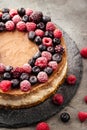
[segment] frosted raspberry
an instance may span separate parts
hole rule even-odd
[[[0,73],[3,73],[5,71],[5,67],[4,64],[0,63]]]
[[[20,87],[21,91],[26,92],[30,90],[31,90],[31,85],[29,81],[28,80],[24,80],[20,83]]]
[[[40,57],[36,59],[35,66],[40,66],[38,67],[43,68],[47,66],[47,59],[44,57]]]
[[[12,20],[16,25],[20,20],[21,22],[21,17],[19,15],[15,15],[12,19]]]
[[[6,28],[6,30],[11,31],[15,29],[15,25],[13,21],[9,20],[11,21],[7,21],[5,24]]]
[[[47,73],[42,71],[38,73],[37,78],[39,82],[43,83],[47,81],[48,81],[48,75],[46,74]]]
[[[30,16],[33,12],[34,11],[28,8],[26,10],[26,15]]]
[[[48,66],[52,68],[54,70],[56,70],[58,67],[58,65],[56,61],[50,61],[48,64]]]
[[[36,36],[38,36],[43,37],[44,33],[45,32],[40,29],[36,29],[35,32]]]
[[[46,30],[50,31],[54,31],[56,27],[55,26],[52,22],[48,22],[46,25]]]
[[[31,73],[32,69],[32,67],[28,64],[24,64],[22,68],[23,68],[23,72],[27,73]]]
[[[63,95],[59,94],[55,94],[52,99],[53,101],[53,103],[60,105],[62,105],[64,101]]]
[[[59,29],[55,29],[53,35],[54,33],[54,37],[57,38],[61,38],[62,37],[62,33]]]
[[[80,52],[81,56],[85,58],[87,58],[87,47],[83,48],[82,49]]]
[[[50,130],[49,125],[48,124],[44,122],[41,122],[37,124],[36,129],[37,130]]]
[[[75,75],[71,74],[67,77],[67,83],[73,85],[76,83],[76,79],[77,80]]]
[[[41,57],[46,57],[47,60],[50,61],[52,57],[52,54],[50,52],[44,51],[43,51],[41,55],[43,56]]]
[[[4,92],[6,92],[10,90],[11,86],[11,81],[7,80],[4,80],[0,82],[0,89]]]
[[[9,13],[12,18],[13,16],[18,14],[17,10],[15,9],[11,9]]]
[[[32,22],[27,22],[26,25],[27,31],[34,31],[36,28],[36,24]]]
[[[45,46],[50,47],[48,46],[52,46],[52,39],[47,37],[44,37],[42,40],[42,42]]]
[[[87,103],[87,96],[85,96],[84,99],[85,103]]]
[[[20,31],[25,31],[26,29],[26,24],[23,22],[21,21],[16,24],[16,28]]]
[[[84,122],[87,118],[87,112],[80,111],[78,114],[78,119],[82,122]]]

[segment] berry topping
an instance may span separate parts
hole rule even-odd
[[[61,38],[62,37],[62,33],[59,29],[55,29],[54,32],[54,37],[57,38]]]
[[[68,113],[64,112],[65,113],[61,113],[60,117],[61,121],[65,123],[69,121],[70,119],[70,115]]]
[[[58,65],[56,61],[50,61],[48,64],[48,66],[52,68],[54,70],[56,70],[58,67]]]
[[[29,78],[29,77],[28,73],[23,73],[20,75],[20,79],[21,81],[24,80],[28,80]]]
[[[9,13],[11,17],[12,17],[18,14],[17,10],[15,9],[11,9]]]
[[[40,45],[42,42],[42,40],[40,36],[36,36],[34,42],[38,45]]]
[[[35,76],[30,76],[29,80],[32,85],[33,85],[37,83],[37,77]]]
[[[52,57],[52,54],[50,52],[44,51],[43,51],[41,55],[42,57],[46,57],[47,61],[50,61]]]
[[[55,94],[52,99],[54,101],[52,102],[58,105],[62,105],[64,101],[63,95],[59,94]]]
[[[53,73],[53,69],[50,67],[46,67],[44,70],[44,72],[46,72],[48,76],[52,74]]]
[[[32,67],[28,64],[24,64],[22,68],[23,68],[23,72],[27,73],[31,73],[32,69]]]
[[[28,34],[28,38],[33,41],[35,37],[35,32],[34,31],[30,31]]]
[[[56,63],[60,63],[62,60],[62,56],[60,54],[56,53],[52,56],[52,60],[58,62]]]
[[[49,125],[48,124],[44,122],[41,122],[37,124],[36,129],[37,130],[50,130]]]
[[[38,36],[43,37],[44,33],[41,29],[36,29],[35,32],[36,36]]]
[[[5,24],[6,28],[6,30],[11,31],[15,29],[15,25],[13,21],[9,20],[11,21],[7,21]]]
[[[53,54],[54,52],[54,47],[50,46],[48,48],[47,46],[47,51]]]
[[[85,96],[84,99],[85,103],[87,103],[87,96]]]
[[[34,66],[32,69],[32,72],[36,75],[40,72],[40,68],[38,66]]]
[[[75,75],[71,74],[67,77],[67,83],[71,85],[74,85],[76,83],[76,79],[77,80]]]
[[[48,81],[48,74],[47,76],[46,72],[42,71],[38,73],[37,78],[39,82],[43,83],[47,81]]]
[[[10,90],[11,86],[11,81],[5,80],[4,80],[0,82],[0,89],[4,92],[6,92]]]
[[[87,112],[83,112],[82,111],[78,112],[78,119],[82,122],[84,122],[87,118]]]
[[[36,11],[32,13],[29,18],[30,20],[31,21],[37,23],[39,23],[41,20],[43,15],[42,12],[38,11]]]
[[[20,8],[17,10],[19,15],[21,16],[25,15],[25,9],[24,8]]]
[[[26,15],[30,16],[33,12],[34,11],[28,8],[26,10]]]
[[[27,31],[34,31],[36,28],[36,24],[33,22],[28,22],[27,21],[26,26]]]
[[[20,83],[18,79],[12,79],[11,81],[12,85],[11,88],[13,89],[17,88],[18,89],[20,87],[19,84]]]
[[[16,24],[16,28],[20,31],[25,31],[26,27],[26,26],[25,22],[21,21]]]
[[[33,58],[35,60],[41,56],[41,52],[40,51],[36,53]]]
[[[43,68],[47,66],[47,58],[43,57],[40,57],[36,59],[35,65],[41,67],[39,68]]]
[[[21,17],[19,15],[15,15],[12,19],[12,21],[16,24],[21,21]]]
[[[19,67],[16,67],[11,70],[12,76],[14,78],[19,78],[21,73],[22,73],[23,69]]]
[[[6,21],[10,20],[10,15],[8,13],[4,13],[3,15],[2,13],[2,21],[4,22],[8,22]]]
[[[43,30],[45,29],[45,24],[42,22],[41,22],[37,24],[37,28]]]
[[[3,73],[5,71],[5,67],[1,62],[0,64],[0,73]]]
[[[5,69],[6,72],[10,72],[13,68],[12,66],[6,66]]]
[[[2,22],[0,22],[0,32],[4,31],[5,29],[5,24]]]
[[[40,46],[39,44],[39,49],[42,53],[42,51],[46,51],[46,49],[47,49],[45,45],[41,44]]]
[[[29,21],[29,17],[26,15],[25,14],[22,18],[22,21],[25,22],[25,23]]]
[[[28,80],[24,80],[20,83],[20,87],[21,91],[26,92],[30,90],[31,90],[31,85],[29,81]]]
[[[80,52],[81,56],[85,58],[87,58],[87,47],[83,48],[82,49]]]
[[[48,22],[46,25],[46,30],[53,31],[54,31],[56,27],[55,26],[52,22]]]
[[[44,23],[50,22],[51,20],[52,19],[48,16],[43,16],[42,20],[43,20]]]
[[[48,46],[52,46],[52,39],[47,37],[44,37],[42,40],[43,44],[48,47]]]
[[[11,79],[11,74],[9,72],[5,72],[3,75],[3,79],[7,79],[5,80],[9,79],[7,80]]]
[[[44,35],[46,37],[54,38],[53,37],[53,32],[51,31],[46,31]]]
[[[56,45],[55,50],[55,52],[62,54],[64,53],[64,48],[60,45]]]
[[[2,11],[2,13],[9,13],[9,8],[3,8]]]
[[[59,45],[61,42],[62,41],[58,38],[54,38],[53,41],[53,45]]]
[[[28,64],[31,64],[29,65],[33,67],[35,62],[35,61],[32,57],[32,59],[29,59]]]

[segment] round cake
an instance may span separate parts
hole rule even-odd
[[[3,8],[0,12],[0,105],[1,107],[20,108],[24,108],[33,106],[37,105],[45,100],[55,93],[58,88],[63,82],[65,78],[67,71],[67,55],[65,42],[61,31],[51,20],[50,16],[43,15],[43,13],[39,11],[35,11],[28,9],[21,8],[19,9],[13,9]]]

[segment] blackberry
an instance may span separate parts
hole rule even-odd
[[[28,39],[32,40],[33,41],[35,37],[35,32],[34,31],[30,31],[28,34]]]
[[[10,72],[13,68],[12,66],[6,66],[5,70],[6,72]]]
[[[52,60],[58,62],[56,63],[60,63],[62,60],[62,56],[60,54],[56,53],[52,56]]]
[[[35,62],[36,61],[32,58],[33,59],[29,59],[28,64],[29,64],[33,67]]]
[[[41,44],[40,46],[39,44],[39,49],[42,53],[42,51],[46,51],[47,49],[47,47],[45,45]]]
[[[34,42],[38,45],[40,45],[42,42],[42,40],[40,36],[36,36]]]
[[[37,82],[38,81],[36,76],[30,76],[29,80],[32,85],[36,84]]]
[[[48,76],[52,74],[53,73],[53,69],[50,67],[46,67],[44,70],[44,72],[46,72]]]
[[[4,23],[10,20],[11,19],[10,14],[6,13],[2,14],[2,20]]]
[[[32,72],[36,75],[40,72],[40,68],[38,66],[34,66],[32,69]]]
[[[41,52],[39,51],[34,55],[33,59],[35,60],[41,56]]]
[[[61,45],[57,45],[55,48],[55,52],[60,53],[58,54],[63,54],[64,53],[64,49]]]
[[[22,21],[25,22],[25,23],[29,21],[29,17],[26,15],[25,14],[22,18]]]
[[[45,29],[45,24],[42,22],[41,22],[37,24],[37,28],[43,30]]]
[[[19,15],[22,16],[26,15],[25,14],[25,9],[24,8],[20,8],[17,10]]]
[[[51,21],[51,18],[48,16],[43,16],[42,20],[45,24],[46,23]]]
[[[53,41],[54,46],[55,45],[59,45],[61,43],[61,39],[57,38],[54,38]]]
[[[48,46],[50,47],[47,47],[47,51],[53,54],[55,53],[53,52],[55,52],[53,47],[52,46]]]
[[[61,121],[64,122],[68,122],[70,119],[70,115],[69,114],[64,112],[64,114],[63,112],[60,116]]]
[[[11,79],[11,74],[9,72],[5,72],[3,75],[3,79],[7,79],[5,80],[9,79],[7,80]]]
[[[44,35],[46,37],[54,38],[53,37],[53,32],[51,31],[46,31]]]
[[[19,86],[20,83],[18,79],[13,79],[11,80],[12,84],[12,89],[19,88],[20,88],[20,84]]]
[[[29,78],[29,77],[28,73],[23,73],[20,75],[20,79],[21,81],[24,80],[28,80]]]
[[[2,11],[2,13],[9,13],[9,8],[3,8]]]
[[[5,31],[5,24],[2,22],[0,22],[0,32]]]

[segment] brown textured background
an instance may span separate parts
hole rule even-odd
[[[35,10],[39,10],[43,11],[43,13],[51,16],[53,22],[57,23],[64,31],[68,33],[71,38],[77,43],[79,49],[81,49],[83,47],[87,46],[87,0],[48,0],[0,0],[0,8],[6,7],[13,8],[23,7],[27,8],[28,7]],[[72,100],[67,107],[66,107],[59,113],[54,116],[48,120],[47,119],[47,123],[49,123],[51,130],[70,130],[68,129],[75,130],[86,130],[87,128],[87,121],[83,122],[85,123],[80,123],[77,118],[77,115],[78,111],[87,111],[87,106],[84,102],[83,99],[86,94],[87,96],[87,60],[85,59],[83,59],[83,75],[80,86],[76,94]],[[59,116],[61,112],[63,112],[66,111],[70,113],[71,117],[70,123],[64,124],[59,120]],[[35,130],[35,126],[31,126],[31,127],[17,129],[20,130]],[[0,128],[0,130],[7,130],[4,128]]]

